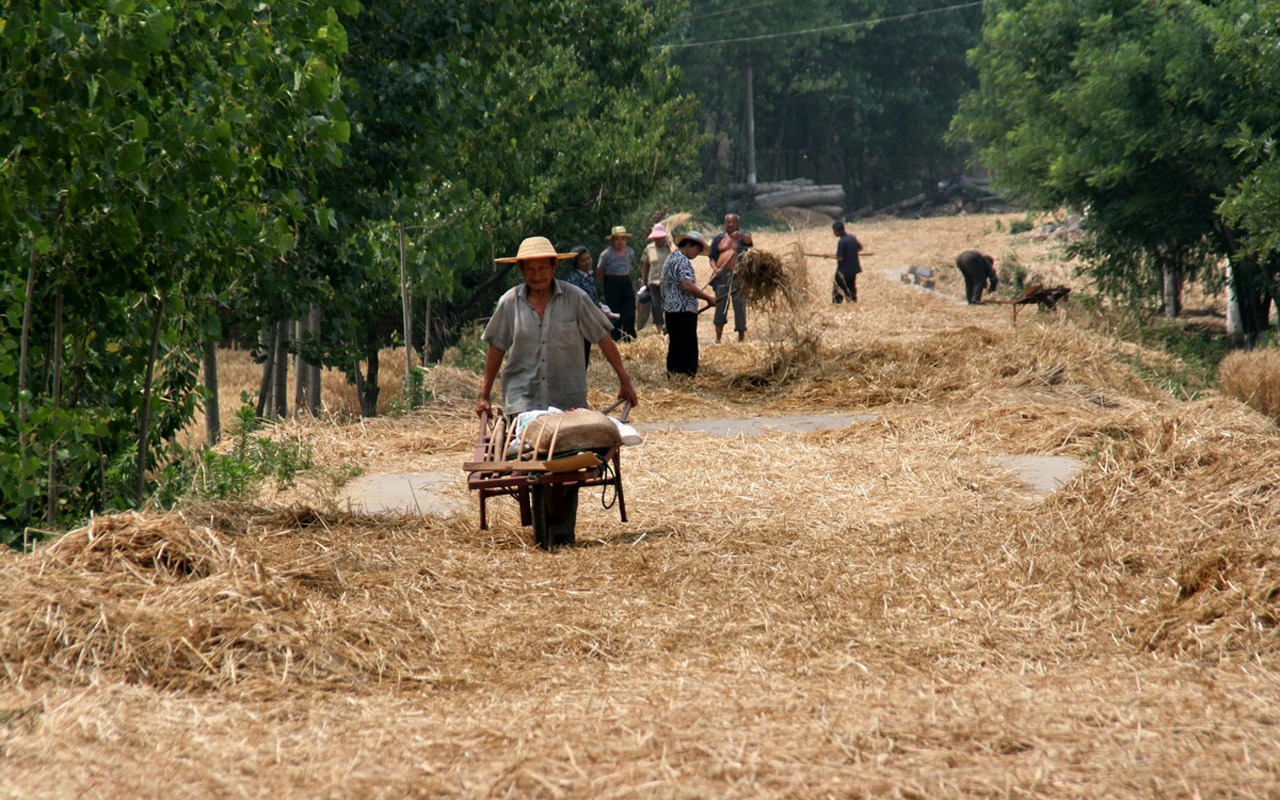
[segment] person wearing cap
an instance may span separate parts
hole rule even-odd
[[[698,369],[698,349],[697,326],[700,299],[712,305],[716,299],[715,295],[700,288],[697,283],[692,261],[706,249],[706,242],[698,232],[689,232],[678,237],[676,250],[666,259],[662,273],[662,292],[668,341],[668,351],[666,365],[668,375],[681,374],[695,377]]]
[[[665,333],[661,286],[663,265],[673,251],[672,240],[664,225],[660,223],[654,225],[648,237],[649,241],[641,257],[642,294],[647,293],[647,302],[643,303],[639,315],[638,328],[643,328],[646,321],[645,307],[649,309],[655,326],[661,333]]]
[[[614,226],[610,232],[610,247],[601,252],[597,261],[596,274],[602,278],[604,301],[611,310],[619,315],[618,328],[614,335],[615,340],[630,340],[636,337],[635,316],[635,290],[631,278],[631,271],[635,258],[634,252],[628,245],[629,234],[623,226]]]
[[[564,410],[587,407],[587,390],[583,340],[596,342],[619,379],[618,397],[636,406],[639,400],[616,345],[609,336],[612,326],[602,310],[583,291],[553,277],[558,260],[570,256],[558,253],[545,237],[528,237],[522,242],[516,256],[497,260],[519,265],[524,282],[503,294],[481,337],[488,345],[480,394],[475,410],[477,415],[492,411],[491,392],[505,358],[507,367],[502,371],[502,396],[506,415],[554,407]]]
[[[741,221],[739,215],[731,213],[724,217],[724,230],[711,241],[709,256],[713,269],[712,286],[716,290],[717,300],[714,321],[716,344],[721,342],[723,330],[728,320],[728,306],[732,304],[735,328],[739,342],[744,340],[747,327],[746,300],[741,292],[734,291],[733,281],[740,257],[753,246],[752,234],[740,229]]]

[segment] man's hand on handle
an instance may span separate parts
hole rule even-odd
[[[629,380],[621,384],[617,396],[618,398],[630,404],[634,409],[638,404],[638,395]]]

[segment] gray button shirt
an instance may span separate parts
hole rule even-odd
[[[507,353],[502,379],[502,394],[505,413],[512,414],[554,406],[563,410],[587,406],[587,387],[583,339],[596,343],[609,335],[612,326],[604,314],[583,291],[560,280],[554,280],[552,297],[541,319],[528,300],[526,287],[523,283],[509,290],[499,299],[495,312],[482,335],[482,340]]]

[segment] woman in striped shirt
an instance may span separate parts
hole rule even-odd
[[[662,296],[668,340],[667,375],[680,374],[695,376],[698,368],[698,349],[697,328],[699,299],[714,304],[716,296],[698,287],[691,259],[697,257],[707,246],[701,234],[690,232],[677,237],[677,248],[665,262],[662,277]]]

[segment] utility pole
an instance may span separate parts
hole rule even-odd
[[[747,165],[747,192],[752,197],[757,183],[756,160],[754,108],[753,85],[753,66],[750,49],[748,46],[745,76],[746,96],[745,107],[746,129]]]
[[[402,300],[402,308],[406,366],[405,375],[405,384],[406,390],[410,387],[414,368],[412,353],[412,301],[407,274],[406,257],[406,232],[404,224],[399,223],[400,273]],[[417,397],[409,397],[410,406],[417,403]]]

